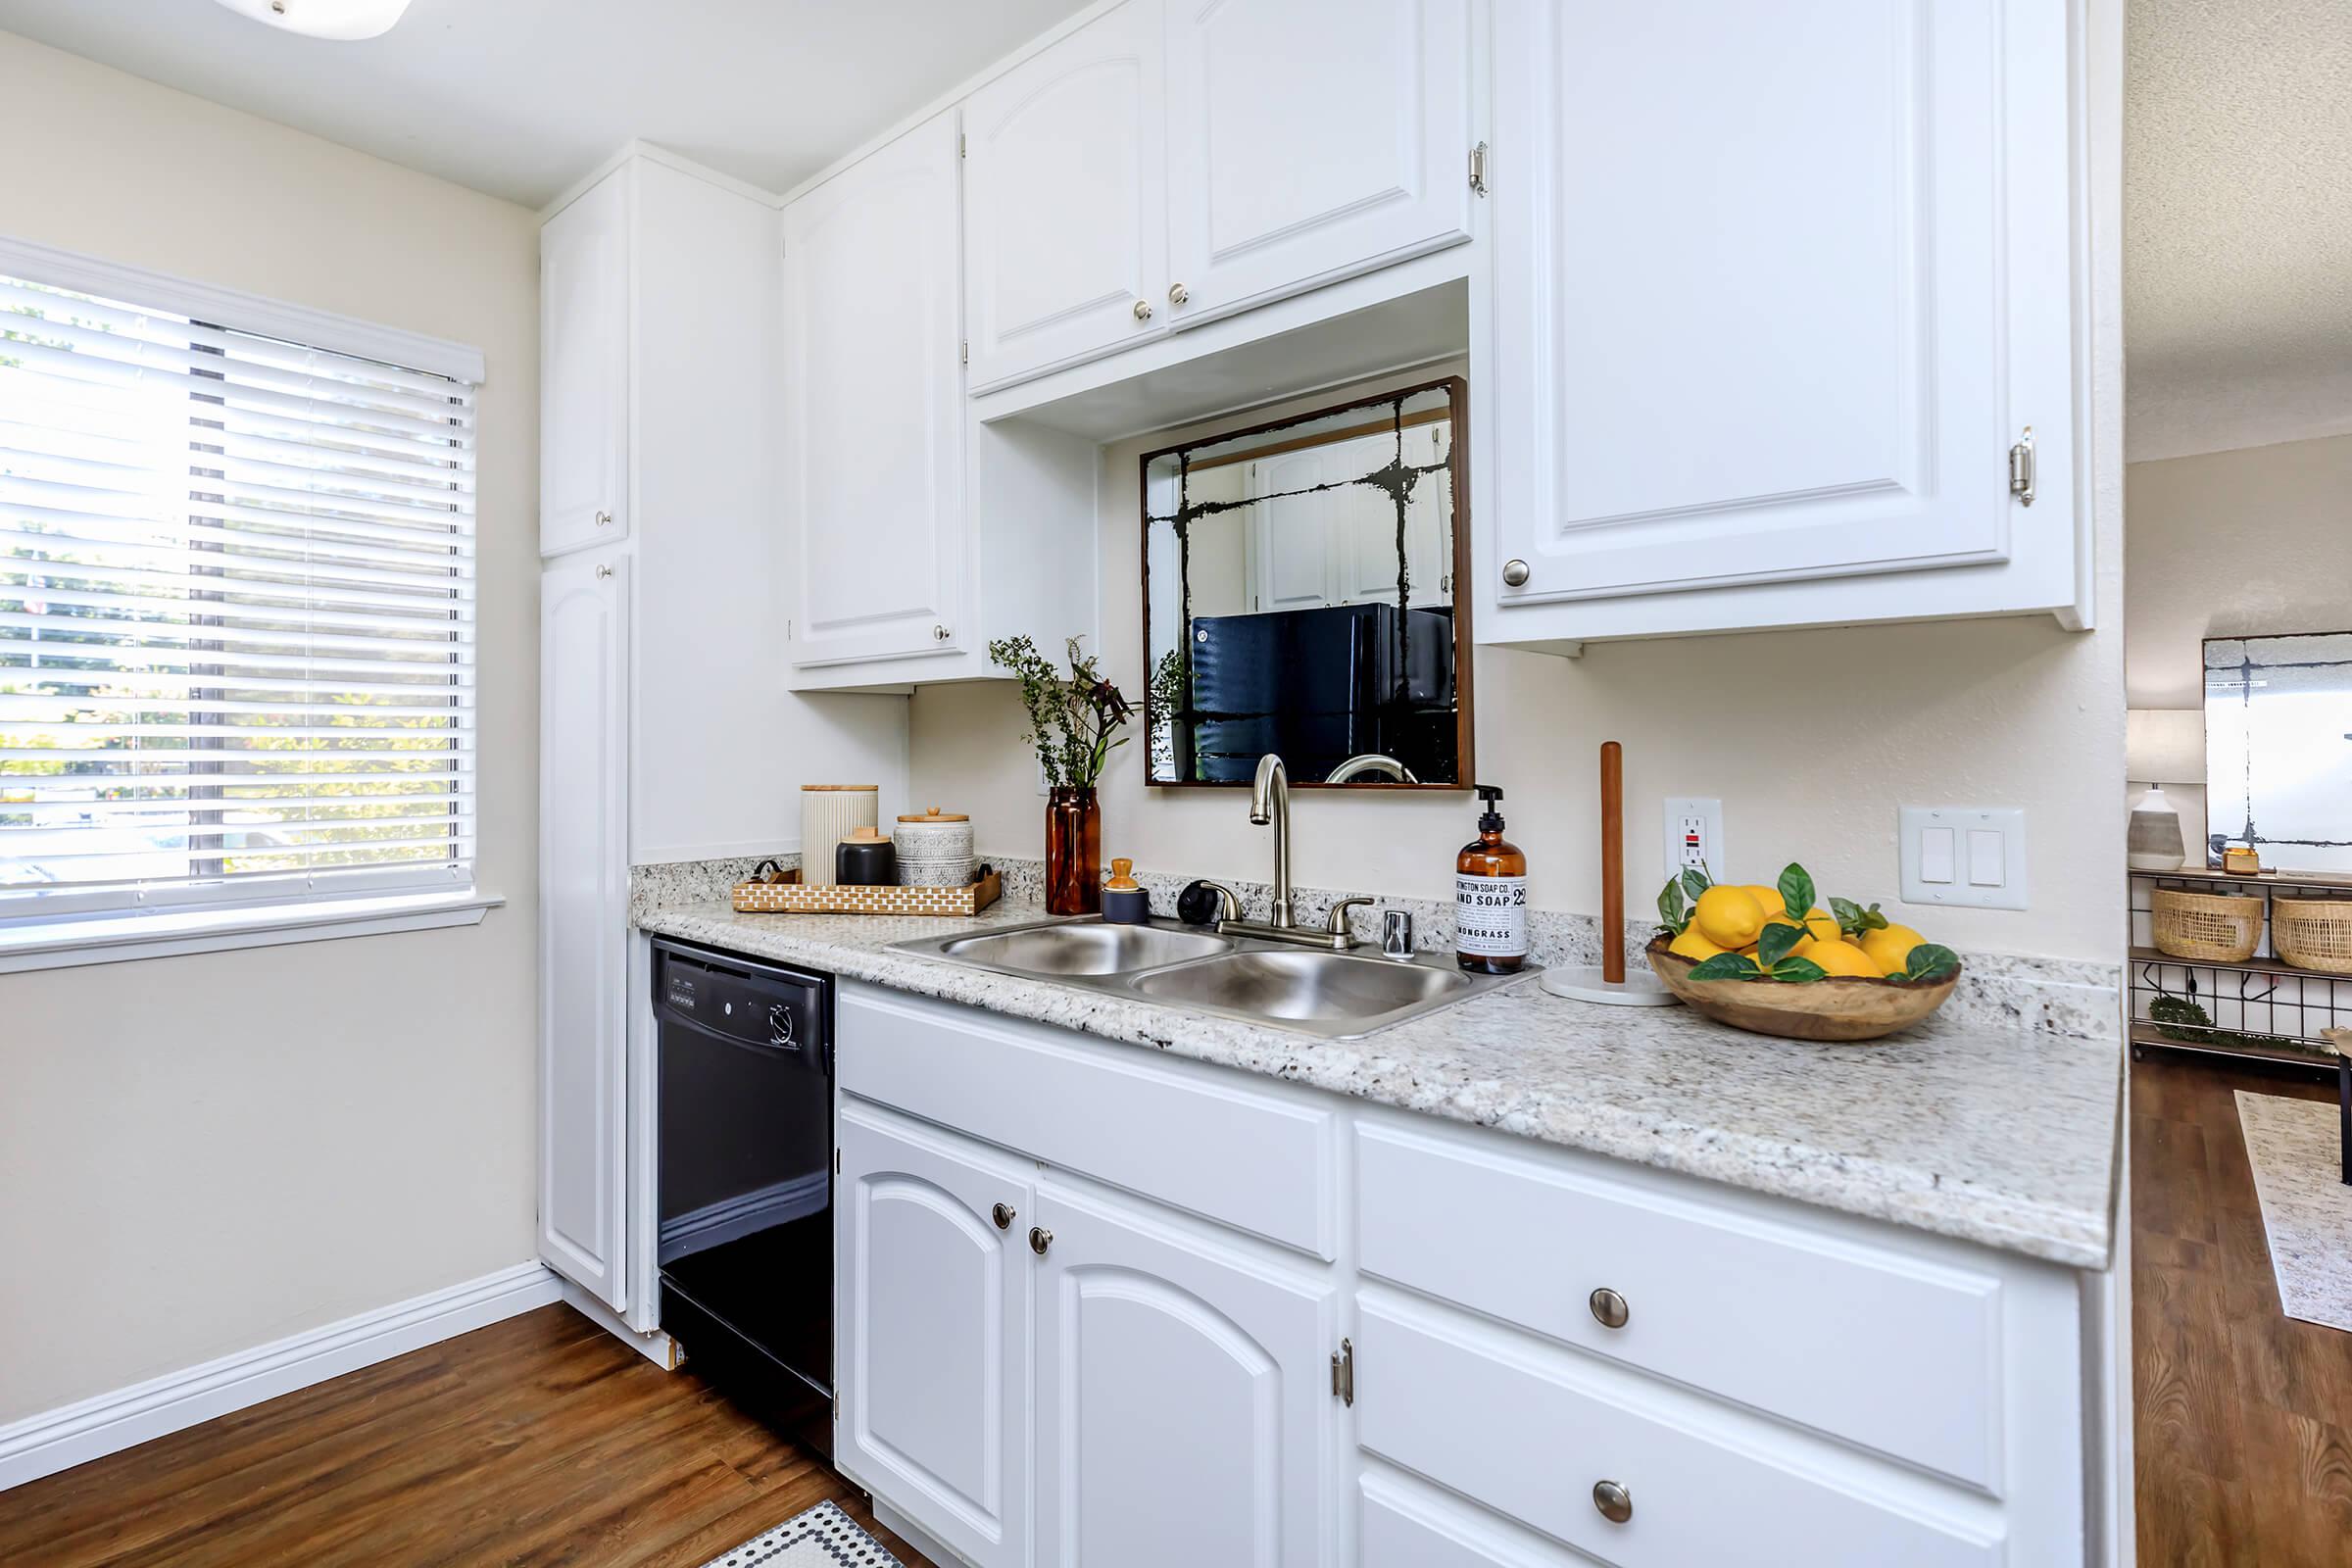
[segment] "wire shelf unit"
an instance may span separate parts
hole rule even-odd
[[[2305,1065],[2334,1071],[2335,1057],[2322,1031],[2352,1026],[2352,978],[2328,975],[2284,962],[2272,951],[2268,905],[2271,895],[2319,896],[2352,893],[2352,883],[2339,879],[2295,877],[2274,873],[2245,877],[2195,869],[2161,872],[2131,870],[2130,1037],[2134,1056],[2145,1047]],[[2262,941],[2254,956],[2238,963],[2180,958],[2161,953],[2153,944],[2152,891],[2159,887],[2262,898],[2266,904]],[[2207,1025],[2151,1015],[2153,1004],[2166,998],[2181,999],[2201,1008],[2210,1021]]]

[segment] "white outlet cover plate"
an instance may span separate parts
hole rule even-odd
[[[1899,847],[1902,901],[1909,905],[2022,909],[2029,907],[2025,817],[2023,808],[1899,807]]]
[[[1711,876],[1719,879],[1727,876],[1728,858],[1724,851],[1722,808],[1720,798],[1666,797],[1663,803],[1663,869],[1661,881],[1679,873],[1682,865],[1684,817],[1693,817],[1699,820],[1704,853]]]

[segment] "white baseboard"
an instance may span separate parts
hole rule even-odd
[[[0,1426],[0,1492],[558,1300],[563,1297],[559,1277],[535,1260],[165,1376]]]

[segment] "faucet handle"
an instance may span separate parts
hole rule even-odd
[[[1377,901],[1369,896],[1350,896],[1340,899],[1332,906],[1327,916],[1326,933],[1336,937],[1348,936],[1349,928],[1346,910],[1353,906],[1372,906]]]

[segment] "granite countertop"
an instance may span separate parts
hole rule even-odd
[[[1038,906],[1004,902],[971,919],[738,914],[721,901],[641,907],[640,929],[1153,1049],[2071,1265],[2103,1269],[2110,1257],[2123,1051],[2116,1043],[1936,1019],[1876,1046],[1826,1046],[1763,1039],[1709,1022],[1687,1008],[1603,1008],[1549,996],[1529,979],[1354,1041],[1335,1041],[891,951],[893,942],[1025,924],[1045,917]]]

